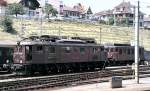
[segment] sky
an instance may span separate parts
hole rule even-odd
[[[78,3],[80,3],[87,7],[89,7],[90,6],[94,14],[95,13],[105,10],[111,9],[115,8],[114,7],[124,1],[122,0],[62,0],[63,2],[63,4],[70,6],[72,6]],[[139,0],[140,2],[140,10],[144,13],[148,15],[150,15],[150,0]],[[137,5],[137,0],[123,0],[127,2],[129,1],[132,3],[130,4]]]

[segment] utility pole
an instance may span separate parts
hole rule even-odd
[[[133,27],[135,27],[135,11],[136,7],[134,5],[133,10]]]
[[[41,24],[40,28],[41,26],[40,30],[41,28],[40,35],[42,35],[43,31],[43,25],[42,27],[43,21],[43,11],[41,6],[40,15],[40,26]]]
[[[116,26],[116,16],[114,11],[114,17],[113,15],[114,19],[114,24],[112,25]]]
[[[58,34],[59,38],[61,38],[61,27],[59,25],[59,29]]]
[[[136,9],[135,18],[135,80],[138,85],[139,83],[139,2],[138,0],[138,5]]]
[[[101,38],[102,38],[101,35],[101,28],[100,26],[100,30],[99,34],[100,32],[99,36],[100,44],[101,46],[101,41],[102,43]]]

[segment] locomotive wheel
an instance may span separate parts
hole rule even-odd
[[[76,64],[76,68],[75,71],[77,72],[81,72],[82,70],[81,66],[82,68],[81,64]]]
[[[57,66],[58,72],[59,73],[66,73],[66,68],[64,64],[60,64]]]
[[[53,75],[54,74],[58,73],[58,69],[57,69],[56,65],[51,65],[50,71]]]

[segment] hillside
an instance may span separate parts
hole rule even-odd
[[[134,36],[133,37],[134,31],[134,29],[133,28],[123,27],[116,27],[105,25],[101,25],[97,24],[97,25],[90,24],[86,24],[71,22],[60,22],[62,21],[44,22],[43,20],[42,24],[40,21],[28,20],[23,20],[23,21],[21,24],[21,20],[16,20],[15,18],[14,22],[15,22],[13,26],[19,33],[21,35],[25,37],[27,37],[33,35],[46,35],[44,34],[53,35],[68,36],[79,36],[86,37],[95,38],[97,42],[102,44],[107,43],[129,43],[133,42]],[[145,47],[146,50],[150,50],[150,31],[141,29],[140,32],[140,45]],[[0,31],[1,35],[0,40],[15,40],[15,42],[18,38],[17,35],[12,35],[7,33],[1,32]],[[24,26],[24,30],[22,31],[22,23]]]

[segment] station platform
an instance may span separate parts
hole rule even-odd
[[[111,88],[111,83],[109,82],[105,82],[101,83],[91,84],[78,86],[68,87],[59,89],[51,90],[53,89],[49,90],[51,89],[41,90],[44,91],[150,91],[150,77],[146,77],[148,78],[140,78],[139,82],[141,83],[137,84],[136,83],[134,79],[127,80],[123,80],[122,83],[122,88]]]

